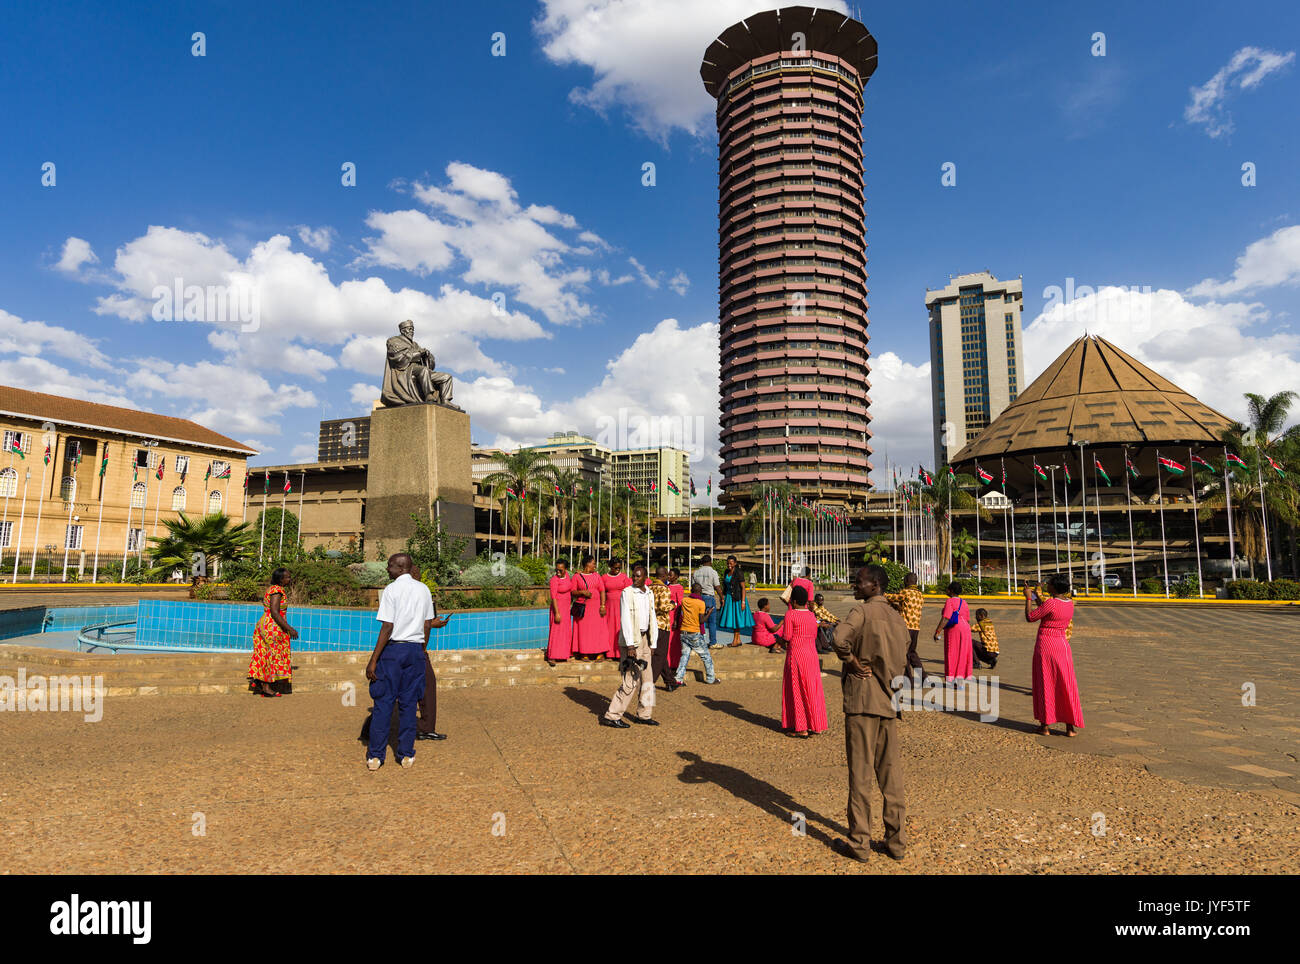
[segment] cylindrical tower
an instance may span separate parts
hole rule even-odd
[[[877,42],[861,23],[831,10],[795,7],[759,13],[725,30],[707,49],[700,72],[707,90],[718,100],[722,501],[746,501],[756,483],[789,482],[803,498],[841,505],[865,502],[870,470],[868,311],[862,153],[863,88],[877,64]]]

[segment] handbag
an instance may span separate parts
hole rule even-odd
[[[573,599],[571,602],[570,611],[571,618],[575,620],[580,620],[584,617],[586,608],[586,600]],[[584,577],[583,582],[584,588],[589,590],[589,587]]]
[[[788,606],[791,604],[792,586],[787,586],[783,592],[782,592],[780,597],[784,603]]]
[[[959,620],[958,618],[962,610],[962,606],[964,605],[964,600],[959,600],[959,605],[950,616],[945,626],[947,628],[951,628],[956,626]]]

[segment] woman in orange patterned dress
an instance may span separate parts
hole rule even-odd
[[[254,644],[249,668],[250,690],[266,697],[276,697],[280,694],[271,684],[291,678],[291,657],[290,642],[300,634],[284,620],[287,609],[287,591],[291,584],[291,577],[285,568],[276,568],[271,577],[272,584],[263,595],[264,613],[256,625],[253,636]]]

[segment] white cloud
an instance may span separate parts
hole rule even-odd
[[[693,474],[718,476],[718,325],[710,322],[683,329],[675,319],[666,319],[643,334],[608,364],[602,380],[577,397],[548,406],[532,388],[505,376],[482,377],[458,387],[456,399],[470,414],[479,443],[508,448],[542,441],[549,434],[571,428],[595,437],[623,412],[623,422],[634,429],[638,419],[669,417],[682,431],[680,445],[703,448],[702,459],[692,459]],[[612,448],[628,443],[615,437]]]
[[[688,291],[690,284],[689,279],[685,272],[679,269],[668,281],[668,285],[674,292],[680,296],[684,296]]]
[[[1244,393],[1248,391],[1269,394],[1300,384],[1300,335],[1283,330],[1266,330],[1270,314],[1261,304],[1242,302],[1194,304],[1173,290],[1136,291],[1115,287],[1106,287],[1068,303],[1056,304],[1035,318],[1023,331],[1028,378],[1031,382],[1063,352],[1074,339],[1086,333],[1100,335],[1197,398],[1231,418],[1245,418]]]
[[[1237,260],[1232,278],[1226,281],[1206,279],[1189,289],[1188,294],[1198,297],[1221,297],[1284,285],[1300,285],[1300,224],[1281,228],[1268,237],[1252,242]]]
[[[297,232],[300,240],[307,246],[325,253],[329,251],[336,233],[332,227],[326,226],[319,228],[314,228],[304,225],[298,225]]]
[[[653,290],[659,288],[659,283],[657,279],[651,275],[645,267],[634,257],[629,256],[627,260],[635,269],[641,282],[649,288]]]
[[[546,56],[555,64],[584,66],[593,70],[594,83],[570,91],[570,100],[604,114],[614,107],[626,110],[634,127],[662,142],[675,127],[698,137],[714,133],[714,102],[704,89],[698,72],[705,49],[725,28],[762,10],[782,6],[771,0],[657,0],[653,3],[624,0],[543,0],[543,11],[533,24]],[[847,12],[843,2],[807,4]]]
[[[99,259],[94,253],[89,242],[83,239],[70,236],[65,241],[60,259],[55,266],[56,270],[69,275],[77,275],[83,265],[98,263]]]
[[[900,474],[912,471],[916,465],[933,463],[933,425],[931,415],[931,383],[929,362],[915,365],[905,361],[894,352],[884,352],[870,357],[871,413],[872,481],[878,489],[889,485],[887,462],[903,467]]]
[[[369,411],[374,402],[380,397],[381,391],[379,386],[367,383],[358,382],[353,384],[349,389],[349,400],[355,406],[362,406],[365,411]]]
[[[302,463],[315,462],[319,451],[317,444],[313,443],[304,443],[294,447],[290,452],[289,463]]]
[[[455,231],[454,227],[434,219],[422,212],[414,210],[391,212],[371,212],[366,219],[367,226],[381,233],[379,238],[366,238],[367,251],[361,260],[363,264],[402,269],[424,276],[435,270],[446,269],[452,262],[455,253],[450,245]]]
[[[1247,45],[1236,51],[1228,63],[1203,85],[1190,88],[1191,99],[1184,111],[1184,118],[1188,123],[1202,126],[1210,137],[1217,138],[1231,133],[1234,129],[1231,115],[1227,112],[1225,104],[1233,90],[1242,91],[1254,89],[1269,75],[1283,69],[1295,60],[1295,52],[1291,51],[1284,54]]]
[[[36,321],[26,321],[0,308],[0,353],[11,353],[34,356],[47,352],[85,364],[97,369],[114,370],[110,359],[101,352],[94,340],[69,329]],[[47,391],[42,388],[32,388],[38,391]]]
[[[140,408],[135,400],[108,386],[117,384],[116,380],[106,384],[103,380],[86,377],[83,373],[75,373],[39,357],[27,355],[16,358],[0,358],[0,384],[20,386],[32,391],[130,408]]]

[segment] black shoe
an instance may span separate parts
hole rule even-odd
[[[988,663],[988,669],[992,669],[996,668],[997,662],[996,659]]]
[[[651,718],[647,718],[631,717],[630,719],[634,722],[643,725],[658,726],[661,724],[658,720]]]
[[[602,716],[600,719],[600,725],[613,728],[630,728],[629,724],[623,720],[613,720]]]
[[[866,863],[868,858],[858,854],[847,841],[838,839],[833,842],[832,847],[833,851],[839,855],[858,862]]]
[[[417,733],[416,738],[418,740],[444,740],[448,738],[446,734],[429,731],[428,733]]]

